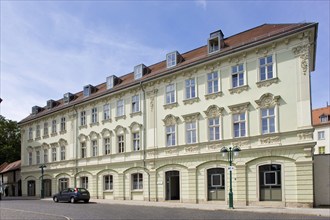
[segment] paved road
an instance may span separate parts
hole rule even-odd
[[[226,219],[291,219],[320,219],[329,220],[325,217],[302,215],[258,213],[246,212],[224,211],[223,210],[217,211],[193,210],[194,209],[174,208],[152,207],[105,204],[89,203],[88,204],[80,203],[73,204],[67,203],[55,203],[51,201],[31,200],[2,200],[0,203],[0,220],[15,219],[36,219],[67,220],[94,219],[98,220],[105,219],[131,219],[137,220],[142,219],[146,220],[151,219],[159,220],[168,219],[186,219],[193,220],[201,219],[205,220]]]

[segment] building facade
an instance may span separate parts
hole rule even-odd
[[[20,196],[22,195],[21,184],[21,175],[20,171],[21,161],[19,160],[14,162],[7,164],[9,163],[4,163],[2,168],[2,170],[0,165],[0,187],[2,187],[2,193],[6,196]]]
[[[330,154],[330,106],[327,105],[327,107],[325,107],[317,109],[313,109],[312,113],[313,123],[314,129],[315,127],[314,134],[314,139],[316,143],[314,154]]]
[[[34,196],[40,195],[41,178],[40,165],[45,164],[44,184],[46,197],[68,186],[86,187],[94,198],[126,200],[171,201],[198,203],[217,202],[225,205],[228,201],[229,183],[228,160],[219,153],[222,148],[235,146],[241,149],[240,155],[234,157],[233,183],[234,203],[242,205],[313,206],[313,196],[312,150],[314,146],[311,115],[310,74],[314,69],[317,32],[317,23],[301,23],[297,24],[265,24],[227,38],[219,30],[210,34],[206,45],[183,54],[176,51],[166,54],[165,60],[151,66],[137,65],[132,73],[119,77],[113,75],[106,78],[106,82],[97,86],[87,85],[77,94],[65,93],[61,100],[49,100],[44,108],[33,106],[31,115],[19,122],[22,132],[22,185],[23,195]]]

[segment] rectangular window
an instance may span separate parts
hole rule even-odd
[[[61,146],[61,160],[65,160],[66,159],[66,155],[65,157],[66,154],[66,151],[65,146]]]
[[[81,126],[85,126],[86,124],[86,111],[82,111],[81,113],[80,111],[80,124]]]
[[[81,187],[87,189],[88,189],[88,177],[81,177],[80,179],[81,183]]]
[[[33,138],[33,128],[31,127],[30,126],[28,136],[29,140],[32,140]]]
[[[324,140],[325,138],[325,131],[319,131],[318,134],[318,140]]]
[[[57,133],[57,129],[56,120],[52,120],[52,134],[56,134]]]
[[[132,97],[132,113],[139,112],[140,110],[139,95],[136,95]]]
[[[245,137],[246,135],[246,124],[245,113],[241,113],[239,114],[234,114],[233,117],[234,137],[236,138],[239,137]]]
[[[55,147],[53,148],[52,149],[52,160],[54,163],[57,159],[56,155],[57,157],[57,152]]]
[[[95,106],[93,109],[92,107],[91,121],[92,125],[93,124],[98,122],[97,113],[97,109]]]
[[[44,163],[48,163],[48,149],[44,149]]]
[[[110,119],[110,105],[109,104],[105,104],[103,107],[103,119],[106,120]]]
[[[259,58],[259,62],[260,78],[261,82],[263,80],[272,79],[274,77],[273,74],[273,58],[271,54],[270,56]]]
[[[40,164],[40,152],[38,149],[36,152],[36,163],[39,164]]]
[[[111,150],[110,152],[111,147],[110,149],[111,146],[110,143],[110,138],[104,138],[104,149],[105,153],[104,151],[105,155],[106,155],[110,154]]]
[[[329,116],[323,115],[319,117],[321,118],[320,119],[321,123],[327,122],[329,120]]]
[[[262,134],[267,134],[276,132],[275,131],[275,116],[274,107],[266,109],[261,109],[261,114],[262,130]]]
[[[195,79],[189,79],[185,80],[186,98],[187,99],[191,99],[196,97],[196,90]]]
[[[212,141],[216,140],[220,140],[220,125],[219,121],[220,123],[219,117],[215,118],[210,118],[209,121],[209,140]]]
[[[211,174],[211,187],[222,187],[222,174]]]
[[[123,153],[125,150],[124,136],[123,135],[119,135],[117,138],[118,142],[118,151],[119,153]]]
[[[40,125],[37,125],[36,128],[36,138],[40,138]]]
[[[81,144],[81,158],[86,158],[87,156],[87,152],[86,143],[84,142],[82,143]]]
[[[48,136],[48,122],[45,122],[44,125],[44,136]]]
[[[175,125],[170,125],[172,126],[167,126],[166,129],[166,142],[167,146],[174,146],[176,142],[175,127]]]
[[[175,66],[176,66],[177,61],[176,57],[177,59],[177,55],[176,52],[172,52],[172,53],[167,54],[166,58],[167,62],[167,68],[169,68]]]
[[[111,175],[105,175],[104,177],[103,175],[104,185],[104,190],[113,190],[113,176]]]
[[[318,148],[319,152],[319,154],[325,154],[325,146],[322,146]]]
[[[238,64],[240,65],[232,66],[232,88],[234,88],[242,86],[245,84],[244,81],[244,69],[243,64]]]
[[[277,172],[275,171],[268,171],[264,172],[264,185],[277,185]]]
[[[138,133],[133,133],[133,150],[135,151],[139,151],[140,149],[140,134]]]
[[[140,173],[134,173],[136,174],[132,174],[132,189],[134,190],[143,189],[143,175]]]
[[[92,155],[93,157],[98,156],[98,147],[97,140],[92,140]]]
[[[122,116],[125,114],[124,111],[124,100],[122,99],[120,100],[118,100],[117,103],[117,117]]]
[[[186,123],[186,143],[189,144],[195,143],[197,142],[196,129],[196,121],[192,122],[190,122]]]
[[[208,94],[216,93],[219,92],[219,81],[218,72],[215,72],[207,74],[207,82],[208,90]]]
[[[62,132],[66,131],[66,119],[67,118],[63,117],[61,119],[61,130]]]
[[[171,85],[167,85],[166,88],[166,104],[176,103],[174,102],[176,102],[175,97],[175,85],[173,84],[169,84]]]
[[[142,78],[143,74],[143,67],[145,67],[141,64],[142,65],[138,65],[134,67],[134,79],[136,80]]]
[[[28,161],[29,165],[32,165],[32,152],[29,152],[28,155]]]

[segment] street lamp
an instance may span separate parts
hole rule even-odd
[[[229,208],[233,209],[233,200],[232,183],[232,168],[233,170],[232,164],[233,158],[234,156],[238,156],[239,151],[242,151],[236,146],[232,147],[234,148],[230,147],[228,148],[224,147],[222,148],[220,152],[221,152],[223,157],[228,156],[229,165],[230,179],[229,199]]]
[[[46,168],[46,165],[42,164],[44,165],[40,165],[39,167],[41,170],[41,198],[44,198],[44,187],[43,178],[44,172],[44,168]]]

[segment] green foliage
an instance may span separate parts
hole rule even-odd
[[[13,162],[20,159],[21,144],[20,137],[20,131],[18,127],[17,122],[15,121],[8,120],[4,117],[0,115],[0,164],[4,163],[5,162]]]

